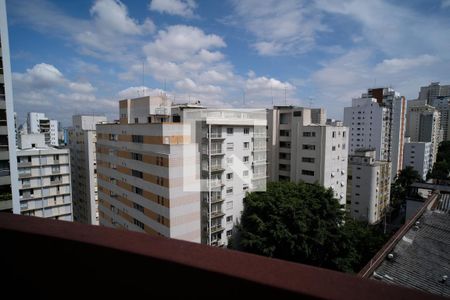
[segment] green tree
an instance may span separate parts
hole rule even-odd
[[[437,155],[436,160],[431,171],[427,175],[427,179],[435,179],[439,181],[442,180],[448,180],[450,179],[449,175],[450,171],[450,141],[442,141],[439,146]]]
[[[409,188],[414,182],[418,182],[422,181],[420,174],[410,166],[407,166],[405,169],[401,170],[397,177],[395,181],[391,186],[391,196],[390,198],[391,202],[391,206],[395,209],[393,210],[398,210],[401,204],[405,201]]]
[[[374,254],[373,250],[369,252],[364,240],[373,233],[366,225],[346,218],[337,200],[333,198],[333,191],[316,184],[281,182],[267,184],[267,192],[256,192],[248,194],[244,201],[244,209],[239,227],[239,239],[233,239],[233,246],[238,249],[262,255],[349,272],[358,271],[359,266],[364,265],[363,259]]]

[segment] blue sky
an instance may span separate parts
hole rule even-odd
[[[52,1],[44,0],[7,0],[15,108],[22,122],[27,111],[40,111],[70,126],[72,114],[83,113],[105,114],[111,119],[117,118],[117,101],[122,98],[158,94],[163,90],[178,103],[196,99],[210,106],[243,107],[244,94],[246,107],[268,107],[273,103],[326,107],[329,117],[341,119],[344,107],[368,88],[376,86],[391,86],[410,99],[417,97],[419,88],[433,81],[439,81],[444,84],[450,84],[450,0],[404,1],[372,0],[367,1],[345,0],[284,1],[258,0],[203,1],[189,0],[135,0],[131,1],[103,0]]]

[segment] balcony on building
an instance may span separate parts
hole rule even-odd
[[[254,298],[347,299],[410,299],[443,299],[435,295],[404,287],[310,266],[224,249],[140,233],[97,226],[18,215],[0,213],[0,239],[2,243],[0,250],[1,257],[5,258],[2,264],[2,285],[23,298],[61,298],[68,295],[74,298],[113,298],[134,299],[147,298],[151,295],[162,295],[166,298],[196,298],[200,295],[212,295],[229,298],[250,295]],[[80,283],[80,279],[83,283],[76,288],[71,287],[69,283]]]

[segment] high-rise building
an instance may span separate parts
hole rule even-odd
[[[45,142],[45,138],[44,134],[28,134],[20,137],[17,153],[17,158],[19,181],[20,214],[26,215],[70,221],[73,221],[72,209],[70,167],[70,157],[68,149],[60,149],[48,146]]]
[[[381,221],[385,215],[389,206],[390,200],[390,187],[391,183],[390,176],[390,167],[391,163],[387,161],[380,161],[376,160],[376,155],[375,150],[365,150],[361,149],[355,151],[355,154],[349,156],[348,171],[347,209],[355,219],[366,221],[370,224],[375,224]]]
[[[427,173],[431,170],[432,166],[431,156],[432,150],[432,142],[412,142],[407,138],[404,148],[404,167],[410,166],[419,173],[422,179],[426,180]]]
[[[432,82],[429,86],[421,87],[420,89],[419,96],[418,100],[425,100],[427,104],[432,105],[432,103],[431,102],[439,97],[449,97],[450,95],[450,85],[440,85],[440,82]]]
[[[243,200],[247,192],[265,189],[267,178],[267,129],[266,110],[238,109],[201,109],[193,107],[182,112],[181,122],[191,124],[192,131],[191,135],[198,146],[201,153],[200,173],[203,185],[201,195],[202,217],[202,243],[217,246],[224,246],[228,244],[228,239],[232,237],[235,225],[239,223],[243,207]],[[172,112],[176,117],[176,110],[182,107],[178,107]]]
[[[71,153],[72,197],[74,221],[90,224],[98,225],[98,202],[97,179],[96,144],[97,140],[96,129],[96,124],[102,123],[107,121],[106,117],[102,116],[82,115],[75,115],[72,119],[72,127],[68,129],[68,138],[69,136],[68,147]]]
[[[436,98],[431,100],[431,106],[435,107],[440,113],[440,128],[442,132],[442,141],[446,141],[450,140],[450,96],[439,96]]]
[[[176,123],[170,122],[170,101],[164,96],[134,98],[119,101],[120,122],[97,125],[97,157],[99,212],[99,221],[100,225],[160,235],[200,243],[201,239],[200,185],[198,168],[200,159],[197,145],[191,141],[189,124]]]
[[[386,160],[391,162],[391,180],[394,180],[399,171],[403,168],[403,149],[405,133],[406,117],[406,102],[405,98],[391,88],[369,88],[367,93],[363,93],[361,99],[353,99],[352,106],[344,109],[344,125],[350,127],[350,154],[354,154],[357,149],[375,149],[376,153],[376,160]],[[372,131],[376,130],[374,138]]]
[[[43,133],[45,136],[45,144],[53,146],[59,146],[58,129],[58,120],[51,120],[46,117],[44,113],[29,112],[27,116],[27,121],[28,133]]]
[[[439,144],[442,140],[443,133],[440,126],[440,112],[435,108],[426,104],[421,104],[418,100],[409,101],[408,106],[408,123],[406,136],[409,137],[411,142],[431,142],[431,147],[430,160],[431,168],[435,161]]]
[[[0,211],[4,211],[18,213],[20,212],[19,196],[17,184],[18,179],[17,174],[16,147],[15,126],[13,102],[13,92],[12,88],[8,32],[7,24],[6,7],[4,0],[0,0]]]
[[[287,180],[295,182],[302,181],[309,183],[318,183],[328,188],[332,187],[335,197],[344,208],[346,202],[347,174],[348,139],[348,129],[342,126],[342,122],[326,122],[324,109],[315,109],[287,106],[277,106],[268,110],[268,141],[270,167],[269,174],[271,181]]]

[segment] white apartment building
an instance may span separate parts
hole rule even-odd
[[[431,168],[435,161],[439,144],[442,140],[443,133],[440,124],[440,114],[437,109],[429,105],[423,105],[418,100],[408,101],[408,108],[407,137],[409,137],[411,142],[431,142],[431,154],[430,158]]]
[[[45,136],[45,144],[53,146],[59,146],[58,131],[58,120],[51,120],[46,117],[44,113],[29,112],[27,116],[27,121],[28,133],[43,133]]]
[[[431,156],[432,150],[432,142],[410,142],[408,138],[404,148],[404,166],[410,166],[414,168],[421,176],[423,180],[426,180],[427,173],[431,170],[432,166]]]
[[[100,225],[153,234],[200,243],[201,237],[200,177],[199,172],[200,159],[197,145],[191,142],[190,125],[170,122],[170,102],[165,96],[153,97],[148,96],[135,99],[127,99],[119,101],[120,123],[97,124],[97,157],[99,212],[99,221]]]
[[[355,99],[352,99],[352,106],[344,108],[344,125],[349,127],[349,151],[350,155],[354,155],[358,149],[374,149],[376,155],[375,159],[378,160],[389,161],[390,145],[389,135],[390,129],[390,112],[389,108],[379,104],[375,98],[359,98]]]
[[[442,132],[442,141],[446,141],[450,140],[450,96],[439,96],[430,101],[430,105],[434,107],[439,111],[440,115],[440,128]]]
[[[59,149],[51,147],[45,144],[45,136],[42,134],[30,134],[26,135],[22,135],[19,142],[19,148],[17,151],[17,160],[19,180],[18,181],[20,205],[20,214],[69,221],[73,221],[72,209],[70,167],[70,157],[68,149]]]
[[[84,115],[74,115],[72,119],[72,126],[68,131],[68,147],[71,153],[72,197],[74,221],[88,224],[99,225],[98,208],[97,171],[96,148],[97,137],[96,132],[96,124],[103,123],[107,121],[106,117],[102,116]]]
[[[276,106],[268,111],[268,121],[269,177],[271,181],[288,180],[295,182],[302,181],[309,183],[318,183],[327,188],[333,188],[335,198],[339,200],[342,207],[346,205],[347,172],[348,140],[348,129],[339,122],[326,122],[325,111],[321,109],[315,109],[287,106]]]
[[[217,246],[226,246],[229,238],[233,235],[234,226],[239,223],[243,209],[243,200],[247,192],[265,189],[267,178],[267,149],[266,145],[267,133],[266,110],[241,109],[229,110],[203,109],[199,107],[186,106],[192,108],[183,110],[181,121],[186,124],[191,123],[192,134],[201,154],[201,167],[202,190],[201,196],[202,216],[202,243]],[[175,116],[180,107],[176,107],[173,111]]]
[[[363,93],[361,98],[352,100],[352,107],[346,107],[344,110],[344,125],[350,127],[350,155],[354,154],[357,149],[375,149],[376,153],[376,160],[387,160],[391,162],[391,180],[394,180],[399,171],[403,168],[403,149],[405,133],[406,119],[406,101],[404,97],[391,88],[376,88],[368,89],[368,93]]]
[[[355,154],[349,156],[348,172],[347,209],[353,218],[367,222],[370,224],[375,224],[381,221],[385,215],[390,202],[390,186],[391,182],[390,177],[390,167],[391,163],[387,161],[376,161],[376,150],[362,150],[355,150]]]
[[[11,81],[11,73],[9,47],[8,31],[5,1],[0,0],[0,211],[7,212],[13,212],[17,214],[20,212],[19,196],[18,192],[17,183],[16,144],[15,126],[13,102],[13,93]]]

